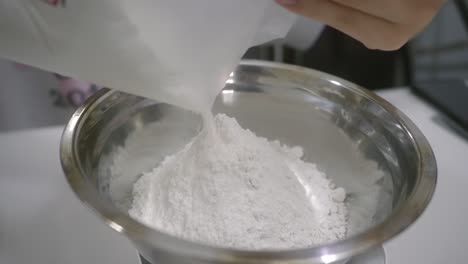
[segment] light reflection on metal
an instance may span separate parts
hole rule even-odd
[[[322,262],[326,264],[332,263],[336,261],[337,260],[337,256],[335,255],[325,255],[321,257]]]

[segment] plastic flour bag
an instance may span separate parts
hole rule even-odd
[[[138,0],[130,1],[108,0],[16,0],[14,1],[0,1],[0,30],[2,37],[0,44],[0,56],[19,62],[68,76],[139,95],[195,109],[210,105],[223,86],[228,76],[238,63],[241,57],[250,46],[284,36],[295,21],[295,16],[277,6],[273,1],[267,0],[248,1],[244,0]],[[181,98],[191,98],[186,102],[180,102]]]

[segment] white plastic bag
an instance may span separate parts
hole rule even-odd
[[[224,85],[225,81],[243,54],[250,46],[276,38],[283,37],[294,22],[295,16],[282,9],[270,0],[154,0],[69,0],[65,1],[17,0],[0,0],[0,56],[62,74],[128,92],[197,109],[199,104],[209,104]],[[187,105],[188,101],[194,105]]]

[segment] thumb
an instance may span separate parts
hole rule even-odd
[[[370,48],[377,48],[387,50],[396,48],[387,45],[392,42],[377,32],[393,32],[395,25],[392,23],[348,6],[342,5],[334,1],[328,0],[275,0],[278,4],[291,11],[297,14],[320,21],[356,39],[365,45]]]

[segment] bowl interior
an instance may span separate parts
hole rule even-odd
[[[225,113],[236,118],[241,125],[266,138],[279,140],[287,145],[304,147],[305,160],[315,163],[337,185],[345,188],[348,194],[349,220],[348,237],[365,231],[386,219],[395,209],[406,201],[416,185],[419,162],[419,155],[414,141],[404,125],[393,112],[391,106],[370,96],[348,83],[324,78],[319,73],[313,74],[292,70],[275,72],[274,68],[262,70],[245,64],[237,70],[217,99],[212,111]],[[172,154],[184,146],[201,129],[201,119],[197,115],[185,110],[139,97],[115,91],[102,91],[95,98],[76,136],[77,158],[88,182],[99,191],[103,202],[126,212],[130,206],[132,185],[142,173],[156,167],[166,155]]]

